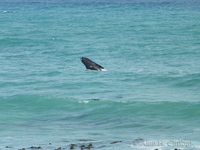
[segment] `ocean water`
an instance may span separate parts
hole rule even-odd
[[[156,149],[163,150],[174,150],[175,148],[183,150],[200,150],[200,144],[200,19],[200,0],[194,0],[64,0],[0,0],[0,127],[0,150],[11,149],[9,150],[28,149],[32,146],[40,147],[45,150],[53,150],[59,147],[69,150],[72,143],[77,150],[80,146],[92,143],[94,150],[152,150]],[[79,59],[83,56],[89,58],[104,67],[107,71],[88,71]]]

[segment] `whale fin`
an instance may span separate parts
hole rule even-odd
[[[83,64],[84,64],[87,69],[101,71],[103,71],[101,70],[105,68],[100,65],[85,57],[81,57],[81,60]]]

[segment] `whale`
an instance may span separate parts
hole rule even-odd
[[[80,59],[84,65],[85,65],[86,69],[91,70],[101,71],[105,71],[104,67],[103,67],[100,65],[85,57],[81,57]]]

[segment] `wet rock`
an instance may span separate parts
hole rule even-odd
[[[87,149],[89,150],[94,147],[90,147],[88,146],[83,149]]]
[[[85,149],[91,150],[89,149],[94,148],[92,144],[90,143],[88,146],[84,145],[82,145],[80,146],[81,150],[87,150]]]
[[[72,146],[71,144],[70,149],[75,149],[73,144]]]
[[[11,148],[13,147],[7,146],[4,148]]]
[[[62,150],[62,148],[60,147],[58,148],[54,150]]]
[[[81,150],[83,150],[85,147],[85,145],[82,145],[80,146]]]
[[[86,147],[85,148],[85,149],[89,149],[94,148],[92,144],[91,143]]]
[[[33,149],[42,149],[40,146],[38,147],[31,146],[30,148]]]
[[[78,146],[75,144],[71,144],[70,149],[75,149],[75,146]]]
[[[114,144],[122,142],[123,141],[115,141],[109,144]]]

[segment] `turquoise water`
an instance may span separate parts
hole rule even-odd
[[[200,50],[200,19],[200,2],[196,0],[189,1],[179,0],[174,1],[170,0],[132,0],[114,1],[74,0],[68,1],[60,0],[56,1],[32,0],[28,1],[22,0],[0,0],[0,7],[0,92],[0,150],[8,149],[7,146],[14,150],[39,146],[46,150],[53,150],[59,147],[69,149],[71,143],[75,144],[77,150],[79,145],[93,143],[94,149],[111,150],[131,150],[156,149],[171,150],[177,148],[191,150],[200,150]],[[103,66],[108,71],[87,71],[85,67],[80,60],[82,56],[87,57]],[[123,141],[113,144],[109,144],[115,141]]]

